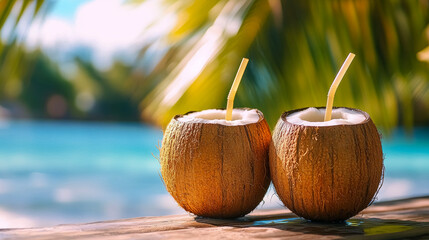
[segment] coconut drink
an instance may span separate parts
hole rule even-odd
[[[232,102],[247,61],[245,59],[241,65],[228,98],[227,110],[214,109],[188,113],[184,115],[177,115],[172,119],[165,130],[160,154],[161,172],[166,188],[180,206],[187,211],[199,216],[217,218],[234,218],[243,216],[255,209],[263,198],[268,188],[270,182],[268,156],[269,145],[271,141],[271,135],[269,127],[262,113],[255,109],[232,109]]]
[[[308,108],[289,111],[282,114],[273,132],[272,142],[270,146],[270,168],[272,180],[279,197],[286,207],[299,216],[309,220],[335,222],[345,220],[355,215],[368,206],[373,200],[376,193],[379,188],[383,173],[383,156],[380,137],[376,127],[367,113],[358,109],[344,108],[332,108],[333,98],[337,87],[348,66],[346,61],[333,83],[328,95],[327,108]]]

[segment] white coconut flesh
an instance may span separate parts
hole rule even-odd
[[[177,119],[178,121],[185,122],[201,123],[218,124],[222,125],[231,126],[245,125],[259,122],[260,116],[256,109],[233,109],[232,116],[232,120],[230,121],[225,120],[226,110],[214,109],[202,110],[204,111],[195,112],[185,115]]]
[[[341,108],[333,109],[332,116],[330,121],[324,121],[325,109],[323,108],[319,109],[315,108],[307,108],[307,109],[297,112],[291,114],[287,116],[287,121],[294,124],[308,126],[324,126],[347,125],[351,125],[363,123],[366,119],[365,115],[360,112],[345,108]]]

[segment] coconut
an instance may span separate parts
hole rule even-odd
[[[268,163],[268,151],[271,140],[271,134],[268,125],[261,112],[255,109],[234,109],[232,113],[232,121],[225,121],[226,110],[208,110],[175,116],[165,130],[160,156],[162,178],[168,191],[182,208],[199,216],[217,218],[234,218],[243,216],[255,209],[265,195],[270,182]]]
[[[284,113],[279,120],[273,132],[273,139],[269,150],[271,175],[277,194],[287,208],[299,216],[314,221],[328,221],[332,222],[345,220],[357,214],[371,203],[379,187],[383,171],[383,156],[379,133],[368,114],[360,110],[345,108],[335,108],[332,113],[332,120],[324,122],[323,118],[325,113],[325,108],[311,108],[307,109],[299,109]]]

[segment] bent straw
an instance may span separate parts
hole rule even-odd
[[[232,113],[234,100],[238,87],[240,83],[248,62],[250,60],[246,58],[243,58],[237,73],[235,77],[234,81],[227,98],[227,109],[226,113],[225,120],[230,121],[232,120]]]
[[[339,71],[334,80],[329,90],[328,95],[326,109],[325,114],[324,121],[328,121],[331,120],[332,108],[335,94],[336,90],[340,83],[352,61],[356,54],[350,53],[349,54]]]

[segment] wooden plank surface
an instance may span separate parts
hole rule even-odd
[[[425,197],[378,203],[371,206],[355,217],[341,224],[326,224],[309,222],[297,217],[287,209],[269,210],[258,210],[245,217],[233,220],[210,219],[197,217],[190,215],[180,215],[156,217],[147,217],[79,224],[60,225],[56,227],[16,229],[0,229],[0,238],[5,239],[285,239],[289,238],[294,239],[398,239],[429,239],[429,196]]]

